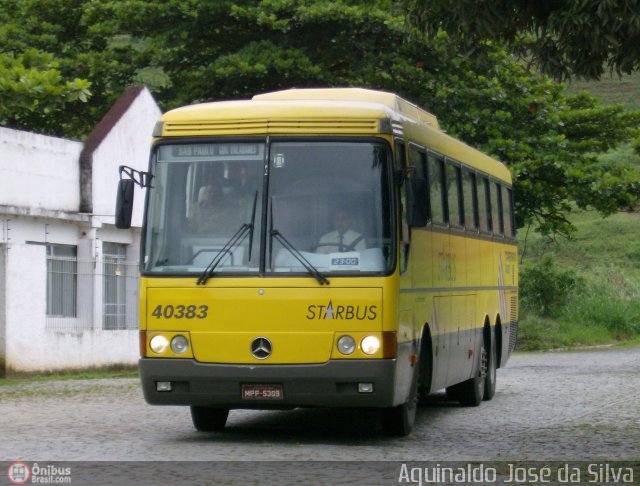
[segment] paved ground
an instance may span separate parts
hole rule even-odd
[[[640,348],[562,353],[515,354],[506,368],[498,371],[498,390],[494,399],[476,408],[461,407],[438,396],[420,409],[413,434],[405,438],[388,438],[382,434],[376,412],[347,410],[231,411],[226,431],[218,433],[198,433],[192,428],[188,409],[184,407],[151,407],[144,402],[137,380],[124,379],[56,382],[0,387],[0,461],[282,461],[395,461],[400,464],[412,461],[597,461],[629,460],[640,463]],[[264,484],[262,480],[254,478],[254,484]]]

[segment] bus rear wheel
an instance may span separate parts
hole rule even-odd
[[[196,430],[204,432],[219,431],[224,429],[230,409],[201,406],[191,406],[191,415],[193,424]]]
[[[497,365],[496,344],[494,339],[491,339],[490,350],[488,357],[487,369],[486,372],[484,394],[483,399],[487,401],[491,400],[495,395],[497,379]]]
[[[485,391],[485,384],[488,362],[487,352],[483,341],[481,348],[478,367],[476,376],[458,384],[450,387],[446,389],[448,397],[459,401],[462,406],[479,406],[483,400]]]

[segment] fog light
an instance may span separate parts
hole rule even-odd
[[[362,350],[365,354],[372,355],[378,351],[380,347],[380,342],[378,338],[374,336],[367,336],[362,340],[361,345]]]
[[[173,389],[172,388],[171,382],[157,382],[156,385],[156,390],[159,392],[169,392]]]
[[[163,353],[167,348],[169,344],[168,339],[161,335],[156,335],[151,339],[150,343],[150,347],[153,352],[159,354]]]
[[[361,393],[372,393],[373,391],[373,383],[359,383],[358,386],[358,392]]]
[[[337,343],[338,350],[343,354],[348,355],[352,354],[354,352],[356,344],[354,339],[350,336],[346,335],[341,337],[340,337]]]
[[[176,335],[171,342],[171,347],[172,351],[176,354],[182,354],[186,352],[189,346],[188,340],[184,336],[180,335]]]

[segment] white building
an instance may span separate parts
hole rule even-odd
[[[38,371],[136,363],[138,356],[138,294],[137,281],[140,228],[142,224],[142,191],[138,191],[131,230],[117,230],[113,224],[119,165],[128,165],[139,170],[146,170],[152,130],[161,112],[147,88],[137,87],[126,91],[98,125],[84,144],[0,127],[0,377],[7,371]]]

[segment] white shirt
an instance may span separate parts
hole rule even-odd
[[[317,253],[327,254],[342,251],[342,252],[366,249],[366,243],[360,234],[350,229],[343,234],[341,241],[340,234],[335,230],[330,232],[322,236],[317,247]]]

